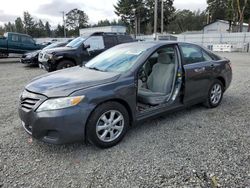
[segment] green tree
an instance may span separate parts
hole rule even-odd
[[[63,37],[64,35],[64,27],[59,24],[58,24],[57,28],[55,30],[55,36],[58,37]]]
[[[169,23],[174,20],[174,17],[175,9],[173,5],[174,0],[165,0],[163,5],[164,15],[163,24],[164,22],[164,30],[167,30]],[[154,17],[154,0],[147,0],[147,5],[149,13],[151,27],[153,33]],[[160,22],[161,24],[161,2],[163,0],[161,0],[159,1],[158,2],[157,13],[158,21],[157,19],[158,26],[157,30],[159,33],[161,29],[160,26],[161,28]]]
[[[97,26],[110,26],[111,25],[110,21],[106,19],[107,20],[102,20],[98,21]]]
[[[78,29],[87,27],[88,19],[88,17],[86,13],[82,10],[77,9],[73,9],[67,13],[66,16],[66,25],[69,29],[73,29],[78,30]]]
[[[24,12],[24,13],[23,17],[24,15],[23,21],[25,32],[26,34],[30,34],[30,35],[34,34],[35,22],[33,21],[33,17],[28,13],[30,12]]]
[[[242,32],[243,26],[243,22],[249,22],[250,24],[250,0],[228,0],[227,18],[230,24],[230,26],[229,30],[233,32]]]
[[[19,17],[15,20],[15,24],[16,32],[23,33],[24,33],[24,26],[21,18]]]
[[[4,24],[4,30],[7,32],[15,32],[16,31],[15,24],[10,22],[6,23],[8,24]]]
[[[138,31],[138,33],[144,33],[145,31],[145,27],[149,20],[148,13],[147,9],[145,5],[145,0],[119,0],[115,6],[114,4],[115,12],[120,18],[123,23],[124,26],[125,24],[128,28],[130,33],[131,33],[133,29],[131,28],[135,28],[135,25],[137,25]]]
[[[41,19],[39,19],[38,23],[34,24],[36,25],[36,30],[35,28],[36,32],[35,35],[38,37],[46,37],[46,31],[45,26]]]
[[[248,1],[245,12],[245,18],[244,16],[245,19],[245,23],[246,21],[249,25],[248,28],[248,32],[250,32],[250,1]]]
[[[203,27],[206,23],[206,15],[205,11],[200,12],[202,11],[199,10],[197,11],[183,10],[177,10],[174,15],[174,17],[175,19],[169,24],[168,28],[168,32],[180,33],[182,32],[191,31],[195,31],[202,30]]]
[[[210,18],[209,22],[210,22],[214,21],[218,19],[225,20],[227,17],[228,4],[228,0],[207,0],[208,7],[207,8],[208,13],[209,11]]]
[[[3,35],[5,31],[4,28],[5,27],[0,26],[0,35]]]
[[[135,29],[135,23],[137,23],[138,27],[138,33],[152,33],[153,31],[154,19],[154,0],[119,0],[115,6],[114,6],[116,14],[121,17],[121,19],[127,26],[131,26]],[[165,0],[164,3],[164,29],[166,30],[167,26],[173,19],[173,14],[175,10],[173,6],[173,0]],[[160,31],[161,7],[161,0],[160,0],[158,4],[157,10],[158,18],[158,26],[157,30]]]
[[[46,21],[45,26],[46,35],[47,37],[51,37],[51,28],[50,30],[51,27],[48,21]]]

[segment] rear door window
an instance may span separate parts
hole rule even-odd
[[[208,52],[207,54],[204,50],[202,50],[202,54],[203,54],[204,61],[212,61],[213,60],[212,56],[211,58],[209,54],[208,56]]]
[[[197,63],[201,62],[208,61],[212,60],[212,58],[202,50],[203,49],[195,45],[185,44],[181,44],[180,47],[181,50],[183,55],[184,64],[190,64]]]
[[[105,49],[106,48],[110,48],[118,44],[117,40],[117,36],[113,35],[106,35],[102,37],[104,38]]]
[[[34,42],[31,38],[24,36],[21,37],[21,42],[24,43],[34,43]]]

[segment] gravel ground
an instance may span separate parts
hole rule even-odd
[[[84,144],[76,144],[57,146],[45,144],[30,138],[21,127],[17,112],[18,96],[26,84],[34,77],[46,73],[42,70],[14,63],[8,63],[0,64],[0,168],[0,187],[127,187],[250,187],[250,60],[250,54],[242,54],[222,54],[232,60],[234,76],[232,85],[225,94],[222,104],[217,109],[207,109],[201,106],[197,106],[158,118],[133,127],[120,144],[112,148],[103,150]]]

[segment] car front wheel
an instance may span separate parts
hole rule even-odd
[[[75,66],[74,62],[73,62],[69,60],[62,60],[62,62],[61,60],[57,66],[57,70],[59,70],[71,67]]]
[[[208,97],[207,95],[207,100],[205,104],[208,108],[214,108],[218,106],[221,102],[223,97],[223,92],[224,92],[223,88],[223,84],[220,82],[222,81],[216,80],[211,86],[209,90]]]
[[[128,113],[125,107],[119,103],[115,102],[110,102],[102,104],[101,105],[97,107],[91,115],[87,124],[86,131],[88,141],[100,148],[106,148],[111,147],[115,145],[122,140],[122,139],[125,135],[127,131],[129,123],[129,118]]]

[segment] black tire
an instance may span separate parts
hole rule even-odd
[[[211,85],[209,89],[209,90],[206,101],[204,104],[207,108],[214,108],[220,105],[221,102],[223,98],[224,91],[224,87],[221,81],[216,79]],[[221,94],[218,100],[215,101],[217,102],[213,102],[212,95],[213,90],[216,86],[220,86]]]
[[[129,116],[127,111],[125,107],[119,103],[117,102],[108,102],[102,104],[95,109],[91,115],[88,121],[86,128],[86,136],[88,141],[96,146],[100,148],[108,148],[114,146],[120,142],[122,140],[126,133],[128,129],[129,125]],[[119,134],[117,134],[118,137],[111,141],[105,141],[101,140],[100,136],[97,132],[97,127],[99,122],[102,121],[101,118],[105,114],[110,112],[112,111],[116,111],[120,113],[123,117],[123,121],[121,120],[123,127]],[[108,128],[105,129],[100,131],[106,132]],[[112,130],[112,132],[116,131],[117,130]],[[108,136],[109,133],[105,134]],[[110,137],[111,139],[111,134]]]
[[[59,70],[71,67],[75,66],[74,62],[73,62],[69,60],[63,60],[59,62],[57,66],[57,70]]]

